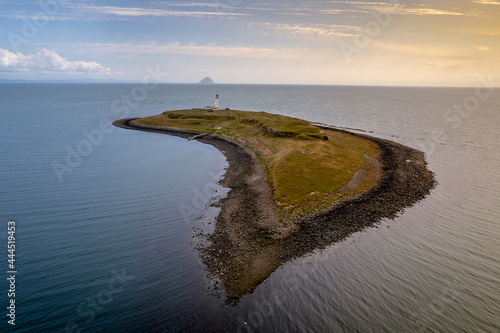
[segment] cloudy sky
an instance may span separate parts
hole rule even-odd
[[[274,83],[297,84],[444,86],[476,86],[479,77],[500,76],[500,0],[453,0],[331,1],[263,0],[133,1],[129,0],[79,1],[46,0],[36,1],[0,0],[0,79],[108,79],[134,81],[142,80],[149,68],[161,68],[165,82],[190,83],[209,76],[218,83]]]

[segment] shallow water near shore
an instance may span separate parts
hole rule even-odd
[[[212,146],[158,134],[114,129],[105,133],[99,129],[101,120],[124,118],[123,109],[113,111],[112,102],[131,92],[135,85],[58,85],[21,84],[1,85],[2,135],[0,236],[5,239],[8,220],[17,221],[17,312],[16,331],[43,331],[64,332],[66,328],[80,328],[83,332],[136,331],[165,332],[457,332],[496,332],[500,330],[500,279],[500,209],[497,201],[500,196],[500,144],[496,138],[500,122],[500,91],[480,103],[478,108],[460,119],[448,111],[474,93],[475,89],[227,85],[159,85],[125,116],[142,117],[170,110],[209,105],[218,92],[222,107],[271,112],[342,127],[354,128],[422,150],[438,182],[431,195],[393,220],[383,220],[377,228],[368,229],[326,249],[288,263],[237,304],[229,306],[215,292],[192,243],[195,226],[210,228],[210,216],[217,214],[217,207],[205,207],[214,193],[224,193],[215,183],[226,165],[223,155]],[[119,290],[110,291],[109,282],[118,273],[128,277]],[[52,166],[55,161],[71,169],[59,180]],[[68,158],[69,151],[80,151],[81,160]]]

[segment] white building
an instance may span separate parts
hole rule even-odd
[[[215,106],[206,106],[202,108],[205,110],[207,110],[211,111],[216,110],[220,110],[219,103],[219,96],[218,94],[216,95],[216,99],[214,105]]]

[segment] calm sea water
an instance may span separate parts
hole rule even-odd
[[[0,287],[2,314],[1,331],[32,332],[229,332],[500,332],[500,311],[500,144],[498,140],[500,91],[473,105],[475,89],[234,85],[161,85],[148,92],[131,85],[96,85],[20,84],[0,85],[1,131],[0,243],[4,249]],[[227,165],[222,154],[209,145],[168,136],[108,127],[109,121],[125,116],[148,116],[168,110],[211,104],[216,93],[220,94],[222,107],[272,112],[338,126],[359,129],[423,150],[439,184],[428,197],[393,220],[383,220],[379,225],[323,250],[288,263],[237,304],[228,305],[216,294],[195,249],[193,235],[199,227],[209,231],[218,208],[208,207],[212,197],[225,194],[216,181]],[[7,324],[8,291],[6,238],[8,221],[16,221],[16,327]],[[468,107],[454,113],[453,106],[465,103]]]

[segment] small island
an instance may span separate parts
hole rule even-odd
[[[252,290],[282,264],[292,259],[341,241],[353,233],[374,225],[383,217],[394,218],[399,212],[424,198],[435,185],[433,173],[427,169],[423,153],[395,142],[312,124],[304,120],[262,112],[223,110],[217,108],[209,110],[199,109],[169,111],[152,117],[117,120],[114,125],[124,128],[162,133],[200,141],[215,146],[227,157],[229,167],[221,184],[231,189],[226,199],[221,200],[221,212],[217,218],[214,232],[208,236],[209,244],[201,248],[202,259],[214,278],[224,289],[228,298],[238,298]]]
[[[201,84],[215,84],[215,82],[209,77],[206,77],[197,83]]]

